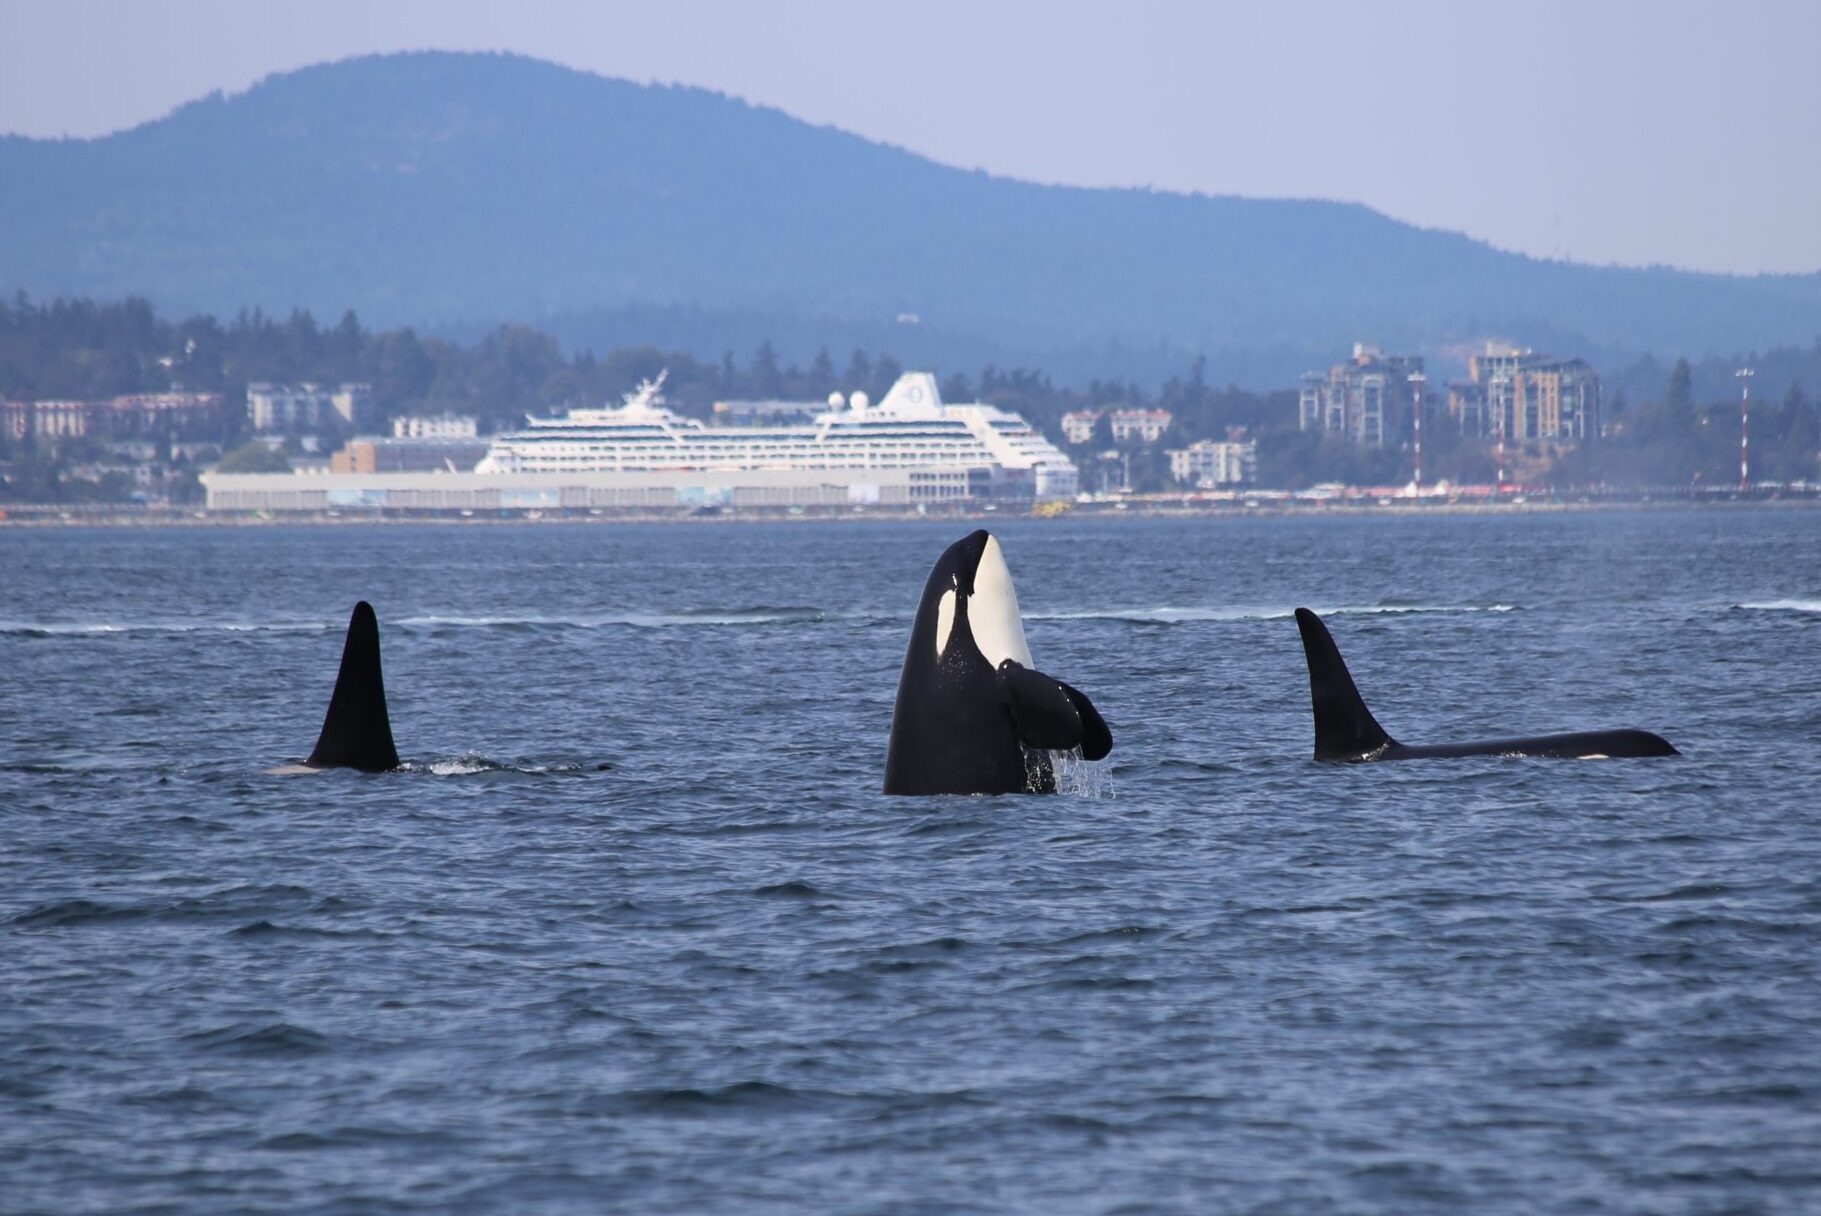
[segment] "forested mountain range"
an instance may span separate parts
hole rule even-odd
[[[771,339],[783,356],[807,361],[818,348],[892,350],[904,361],[933,366],[1040,365],[1067,377],[1162,376],[1202,353],[1216,381],[1277,386],[1369,339],[1390,348],[1445,353],[1494,336],[1614,365],[1647,354],[1705,356],[1811,341],[1821,329],[1821,275],[1736,277],[1669,270],[1592,267],[1507,254],[1458,234],[1414,228],[1355,204],[1045,186],[970,172],[698,88],[634,85],[516,56],[418,53],[360,58],[276,76],[235,97],[209,96],[132,130],[90,140],[0,139],[0,290],[47,296],[146,297],[167,313],[310,310],[470,337],[504,321],[533,323],[573,347],[651,342],[711,359]],[[1206,122],[1260,121],[1259,116],[1207,115]]]

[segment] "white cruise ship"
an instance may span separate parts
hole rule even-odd
[[[557,418],[529,418],[526,429],[497,435],[475,474],[611,474],[682,475],[735,472],[858,475],[889,473],[908,480],[913,500],[933,500],[984,496],[1041,499],[1072,498],[1077,491],[1077,470],[1066,455],[1019,416],[988,404],[944,405],[931,372],[906,372],[877,405],[858,392],[845,401],[837,393],[811,424],[780,426],[711,426],[665,408],[661,392],[664,376],[645,382],[618,407],[577,409]]]

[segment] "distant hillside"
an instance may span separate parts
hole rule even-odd
[[[919,359],[1041,359],[1053,368],[1119,374],[1205,350],[1215,378],[1260,382],[1331,360],[1356,339],[1433,349],[1494,335],[1615,359],[1648,352],[1701,354],[1808,341],[1821,331],[1821,275],[1739,277],[1556,264],[1499,252],[1459,235],[1411,228],[1358,205],[1045,187],[958,169],[699,89],[640,86],[511,56],[430,53],[361,58],[275,77],[234,98],[208,97],[134,130],[95,140],[0,140],[0,288],[37,294],[146,295],[168,311],[312,308],[327,318],[353,307],[367,322],[463,328],[505,319],[536,321],[578,345],[650,340],[687,345],[706,355],[750,347],[754,332],[879,349],[884,334]]]

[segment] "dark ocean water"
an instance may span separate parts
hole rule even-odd
[[[999,523],[1038,664],[1089,692],[1115,730],[1113,758],[1072,771],[1064,798],[888,799],[877,793],[898,666],[923,577],[965,523],[0,531],[0,1212],[1791,1213],[1821,1211],[1821,516],[1802,511],[1408,518]],[[1408,742],[1629,724],[1661,731],[1687,754],[1657,761],[1468,760],[1351,767],[1314,765],[1295,605],[1324,610],[1370,704]],[[353,600],[377,605],[401,774],[271,776],[315,741]]]

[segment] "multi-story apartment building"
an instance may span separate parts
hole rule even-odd
[[[1147,444],[1156,442],[1168,428],[1173,418],[1171,410],[1128,408],[1106,410],[1084,410],[1065,413],[1060,420],[1065,439],[1071,446],[1090,442],[1096,426],[1103,416],[1107,419],[1114,442],[1120,444],[1135,442]]]
[[[296,385],[253,382],[247,386],[247,413],[256,432],[276,432],[318,430],[330,425],[357,429],[367,424],[371,416],[371,386],[364,383],[345,383],[332,391],[319,384],[307,382]]]
[[[123,439],[150,436],[218,435],[226,424],[225,399],[222,394],[170,392],[122,395],[100,405],[97,412],[101,415],[100,431],[110,436]]]
[[[1168,451],[1171,473],[1175,480],[1202,488],[1250,484],[1256,479],[1257,463],[1257,446],[1255,442],[1200,440],[1183,449]]]
[[[0,432],[17,442],[28,436],[50,440],[88,436],[122,440],[145,438],[165,439],[205,435],[213,437],[225,422],[223,397],[219,394],[193,393],[124,394],[110,399],[91,401],[70,400],[14,401],[0,405]]]
[[[1304,375],[1299,404],[1299,426],[1304,431],[1315,430],[1344,435],[1355,443],[1376,449],[1401,434],[1408,418],[1414,388],[1408,380],[1423,371],[1423,360],[1417,356],[1385,355],[1378,348],[1356,343],[1351,361],[1333,365],[1326,374],[1311,373]]]
[[[370,426],[374,418],[371,385],[364,382],[342,383],[331,396],[331,405],[344,427],[357,430]]]
[[[1064,413],[1059,421],[1067,444],[1076,446],[1088,443],[1092,437],[1094,429],[1101,415],[1101,411],[1093,410],[1081,410]]]
[[[91,432],[91,422],[96,410],[89,402],[77,400],[43,400],[39,401],[9,401],[0,406],[0,429],[12,440],[21,441],[30,436],[36,439],[52,440],[83,437]]]
[[[1470,357],[1470,381],[1449,384],[1448,410],[1465,435],[1479,437],[1498,435],[1512,441],[1544,440],[1576,441],[1599,435],[1600,387],[1598,376],[1582,358],[1561,359],[1501,343],[1488,343],[1484,351]]]
[[[1143,409],[1129,408],[1112,410],[1108,413],[1109,424],[1115,441],[1122,444],[1136,441],[1145,444],[1155,443],[1168,428],[1172,420],[1172,411],[1160,409]]]

